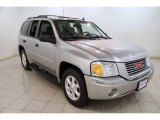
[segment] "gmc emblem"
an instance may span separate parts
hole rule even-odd
[[[134,63],[133,66],[133,68],[136,70],[144,67],[144,65],[142,61],[138,63]]]

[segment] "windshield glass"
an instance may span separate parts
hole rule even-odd
[[[69,40],[86,39],[103,38],[108,38],[106,34],[95,25],[93,23],[85,21],[69,20],[56,20],[54,21],[59,35],[61,39],[65,40]]]

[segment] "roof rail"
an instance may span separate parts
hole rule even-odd
[[[63,16],[53,15],[40,15],[36,17],[30,17],[27,19],[38,18],[47,18],[51,16],[51,17],[62,18],[69,18],[74,19],[78,19],[80,18],[75,18]]]
[[[38,18],[39,17],[30,17],[26,19]]]

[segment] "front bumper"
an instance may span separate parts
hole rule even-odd
[[[86,87],[87,87],[88,97],[91,99],[112,99],[116,98],[121,97],[130,93],[135,92],[139,82],[143,80],[148,79],[148,81],[152,78],[154,70],[154,68],[152,64],[149,73],[145,75],[140,78],[134,79],[136,80],[130,81],[125,79],[120,76],[111,77],[107,78],[101,78],[89,76],[85,75]],[[115,93],[116,94],[112,94],[113,90]],[[116,89],[116,93],[115,91]]]

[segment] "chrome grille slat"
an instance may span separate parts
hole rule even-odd
[[[134,72],[136,73],[132,73],[132,76],[137,74],[138,73],[140,72]],[[144,71],[148,69],[147,67],[146,69],[142,70]]]
[[[142,58],[142,59],[135,60],[133,61],[125,62],[126,69],[130,77],[131,76],[132,76],[144,71],[147,69],[148,69],[146,62],[146,58]],[[144,66],[142,68],[136,69],[134,68],[134,64],[139,63],[142,62]]]
[[[131,63],[128,64],[127,62],[126,66],[132,66],[133,64],[138,62],[139,61]],[[141,61],[141,62],[146,63],[145,61]]]
[[[124,63],[128,66],[129,66],[133,64],[134,63],[140,62],[138,61],[130,63]],[[143,60],[139,60],[141,61],[145,63],[147,62]]]
[[[148,68],[146,67],[147,68],[140,69],[136,71],[136,72],[143,71],[144,70]],[[135,72],[135,71],[131,71],[128,73],[135,73]]]
[[[131,71],[135,71],[134,68],[129,67],[131,68],[127,68],[127,70]],[[148,67],[146,66],[145,64],[144,68]]]

